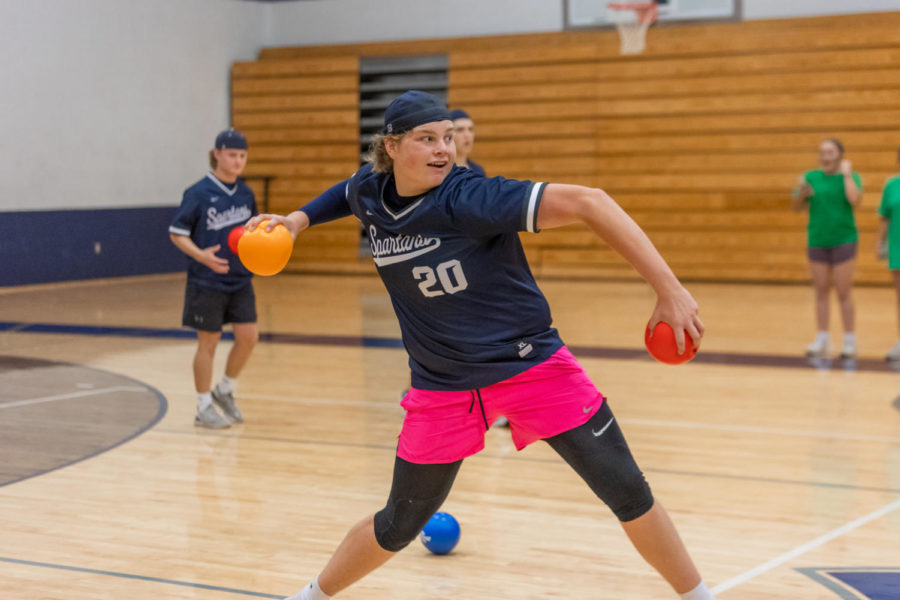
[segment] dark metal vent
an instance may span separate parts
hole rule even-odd
[[[400,56],[363,58],[360,62],[359,75],[359,135],[361,158],[367,152],[372,135],[382,130],[384,111],[394,98],[407,90],[416,89],[429,92],[446,100],[448,83],[448,57],[444,55],[428,55],[424,56]]]

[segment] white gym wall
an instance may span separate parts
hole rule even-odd
[[[204,174],[207,153],[217,132],[227,124],[230,62],[255,58],[264,35],[265,5],[234,0],[44,0],[0,2],[0,21],[5,25],[0,41],[0,81],[0,128],[6,141],[0,146],[0,211],[168,205],[178,204],[183,189]]]
[[[327,44],[522,33],[563,30],[564,0],[307,0],[301,1],[272,3],[269,7],[264,45],[271,46],[318,44]],[[900,0],[741,0],[744,19],[760,19],[900,10]],[[687,0],[687,4],[702,6],[710,1]]]
[[[757,19],[780,18],[844,14],[900,10],[900,0],[743,0],[743,15],[745,19]]]
[[[304,44],[327,44],[506,34],[527,32],[558,31],[563,28],[563,13],[562,0],[307,0],[298,2],[277,2],[270,5],[266,45],[276,46],[297,44],[299,39]]]
[[[0,2],[0,21],[6,25],[0,48],[6,59],[0,63],[0,126],[8,142],[0,146],[0,211],[57,208],[151,206],[177,204],[181,190],[202,172],[212,135],[228,123],[228,71],[233,60],[252,60],[261,46],[345,43],[369,41],[556,31],[563,28],[563,0],[309,0],[297,2],[258,3],[235,0],[43,0],[36,2]],[[900,9],[900,0],[742,0],[746,19]]]

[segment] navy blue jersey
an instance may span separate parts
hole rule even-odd
[[[378,271],[390,295],[410,358],[413,386],[422,389],[459,391],[484,387],[512,377],[549,358],[563,343],[552,327],[549,307],[530,271],[517,232],[536,231],[537,214],[545,184],[483,177],[463,167],[455,167],[441,185],[399,211],[393,210],[384,202],[386,186],[393,185],[392,175],[375,173],[368,164],[344,183],[335,186],[308,206],[312,224],[353,213],[364,224]]]
[[[467,160],[468,168],[475,173],[486,177],[486,173],[483,167],[479,164],[471,160]]]
[[[205,177],[184,191],[182,203],[176,212],[169,229],[171,233],[188,236],[201,249],[221,244],[217,256],[229,259],[229,270],[228,274],[218,274],[199,262],[189,258],[188,277],[192,282],[225,291],[234,291],[250,283],[252,275],[229,248],[227,242],[229,232],[235,227],[244,224],[258,212],[253,191],[239,178],[235,186],[227,186],[209,173]]]

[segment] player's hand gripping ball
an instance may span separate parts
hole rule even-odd
[[[245,267],[254,274],[264,276],[274,275],[282,270],[290,258],[293,248],[293,240],[288,230],[281,224],[276,225],[270,232],[265,231],[270,220],[263,220],[253,231],[245,231],[238,241],[238,256]]]
[[[244,232],[244,226],[237,226],[230,231],[227,240],[228,245],[232,252],[236,255],[238,254],[238,243]]]
[[[690,361],[696,354],[697,350],[690,335],[685,331],[685,350],[683,354],[678,354],[678,350],[674,332],[670,325],[664,322],[659,322],[654,329],[652,336],[649,321],[645,331],[644,341],[649,353],[657,360],[666,364],[677,365]]]
[[[425,547],[434,554],[439,555],[443,555],[447,554],[453,550],[459,541],[461,532],[459,524],[453,516],[448,513],[442,512],[437,512],[430,519],[420,534],[420,538]]]

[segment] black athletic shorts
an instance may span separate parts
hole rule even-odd
[[[257,322],[257,317],[254,288],[251,283],[233,292],[227,292],[194,283],[188,280],[186,287],[184,308],[182,324],[186,327],[208,332],[220,332],[224,323],[253,323]]]

